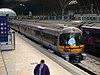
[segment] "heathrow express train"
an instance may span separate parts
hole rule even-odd
[[[96,54],[96,57],[98,55],[100,57],[99,53],[100,55],[100,22],[95,22],[97,23],[94,22],[92,23],[84,24],[81,28],[83,32],[83,38],[84,44],[85,44],[87,49],[85,50],[88,50],[89,53]]]
[[[64,25],[57,23],[59,24],[47,23],[43,23],[36,21],[24,21],[12,20],[8,22],[10,23],[9,24],[12,29],[14,29],[19,32],[25,35],[26,36],[30,37],[30,38],[35,40],[40,43],[54,51],[54,52],[59,54],[63,57],[68,61],[72,63],[79,63],[80,61],[85,59],[86,58],[86,54],[82,52],[84,52],[84,46],[82,42],[82,32],[79,28],[75,27],[72,27],[69,25],[64,26]]]

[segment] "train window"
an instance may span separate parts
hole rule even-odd
[[[27,31],[30,35],[32,31],[32,30],[29,26],[28,28]]]
[[[74,37],[71,37],[68,41],[68,45],[72,46],[76,46],[76,41]]]
[[[84,17],[84,21],[85,20],[88,18]]]
[[[89,36],[90,32],[89,31],[85,31],[85,36]]]
[[[54,45],[57,45],[57,36],[53,36],[54,41]]]
[[[92,17],[90,17],[90,20],[92,20]]]
[[[98,38],[100,38],[100,33],[98,33]]]
[[[99,37],[99,33],[96,33],[92,32],[92,37],[98,38]]]
[[[81,45],[82,43],[82,37],[81,33],[70,33],[72,34],[68,33],[70,34],[66,33],[68,34],[61,34],[60,37],[60,45],[65,46],[70,46],[68,45],[72,46]]]
[[[75,34],[76,45],[80,45],[84,43],[81,41],[83,41],[82,38],[82,34],[80,33],[76,33],[78,34]]]
[[[60,36],[60,40],[59,41],[61,46],[66,46],[67,42],[66,44],[67,40],[66,42],[67,38],[65,39],[65,35],[67,37],[67,35],[65,34],[61,34]],[[68,38],[69,40],[69,37]]]
[[[87,20],[89,20],[89,17],[87,17]]]
[[[93,16],[93,20],[96,20],[98,18],[94,17]]]
[[[40,32],[41,31],[35,31],[35,36],[39,38]]]
[[[97,33],[97,38],[100,38],[100,33]]]
[[[92,32],[92,37],[95,37],[95,33]]]
[[[35,30],[32,29],[32,33],[31,33],[34,37],[35,33]]]
[[[42,33],[41,38],[45,41],[54,45],[57,45],[57,36],[51,35],[52,34]]]
[[[96,32],[95,37],[98,38],[98,33],[97,34]]]

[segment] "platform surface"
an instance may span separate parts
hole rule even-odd
[[[50,75],[72,75],[71,73],[64,69],[59,65],[53,61],[53,60],[49,58],[45,55],[39,51],[34,47],[21,38],[17,35],[15,36],[16,44],[15,42],[16,47],[15,50],[11,51],[3,51],[2,54],[4,58],[4,61],[6,65],[4,67],[4,65],[1,54],[0,52],[0,75],[8,75],[6,74],[11,75],[34,75],[33,72],[34,69],[37,64],[38,63],[39,63],[41,59],[44,59],[46,64],[47,64],[50,70]],[[7,69],[4,68],[6,67]]]

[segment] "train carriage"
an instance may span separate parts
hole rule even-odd
[[[89,23],[91,24],[86,24],[81,27],[81,28],[83,32],[83,37],[84,43],[93,47],[97,47],[100,48],[100,23]]]
[[[65,25],[61,24],[57,23],[59,24],[50,23],[46,24],[48,23],[32,22],[26,21],[22,21],[20,24],[20,28],[19,26],[20,32],[29,37],[39,42],[45,46],[53,50],[54,52],[58,53],[68,61],[72,63],[77,63],[84,59],[87,56],[83,53],[84,49],[84,46],[82,42],[82,31],[79,29],[78,28]],[[11,22],[10,20],[9,24]]]
[[[83,32],[83,39],[85,46],[85,51],[95,56],[100,58],[100,23],[98,22],[91,22],[93,23],[89,23],[82,26],[81,28]]]
[[[20,25],[21,21],[19,21],[11,20],[10,25],[11,28],[19,32],[20,30],[19,26],[20,27],[19,23]]]

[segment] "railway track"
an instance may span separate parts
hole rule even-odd
[[[81,63],[78,64],[74,64],[75,66],[86,72],[91,75],[99,75],[99,71],[98,73],[99,69],[97,72],[93,70],[90,70],[93,68],[89,69],[91,68],[85,68],[88,67],[88,65],[85,65],[87,67],[84,67],[84,64],[83,65],[79,65],[83,63]],[[100,64],[96,64],[99,65],[100,65]],[[93,57],[92,55],[91,57]],[[64,59],[64,58],[63,57],[63,59]],[[96,59],[97,59],[97,58],[96,57]]]
[[[78,65],[74,65],[77,67],[83,70],[91,75],[97,75],[97,74],[89,70],[82,66],[77,64]]]
[[[100,59],[94,56],[87,54],[87,56],[86,60],[81,62],[80,64],[79,62],[79,65],[87,69],[88,70],[89,70],[97,75],[100,75]]]
[[[93,70],[95,67],[92,68],[91,66],[91,69],[88,65],[84,65],[84,63],[81,63],[77,64],[72,64],[84,71],[91,75],[99,75],[100,73],[99,74],[99,69],[96,71]],[[97,59],[95,60],[95,64],[97,64],[98,67],[100,64],[100,63],[96,63],[97,60],[98,61],[99,60],[100,62],[100,59],[95,57],[91,55],[89,55],[87,56],[93,59]],[[93,62],[92,60],[91,62]],[[92,63],[91,65],[93,65]],[[88,66],[89,68],[87,68]],[[63,59],[64,59],[64,58],[63,57]],[[88,58],[88,60],[89,60],[89,59]],[[85,62],[85,61],[84,60],[84,62]]]

